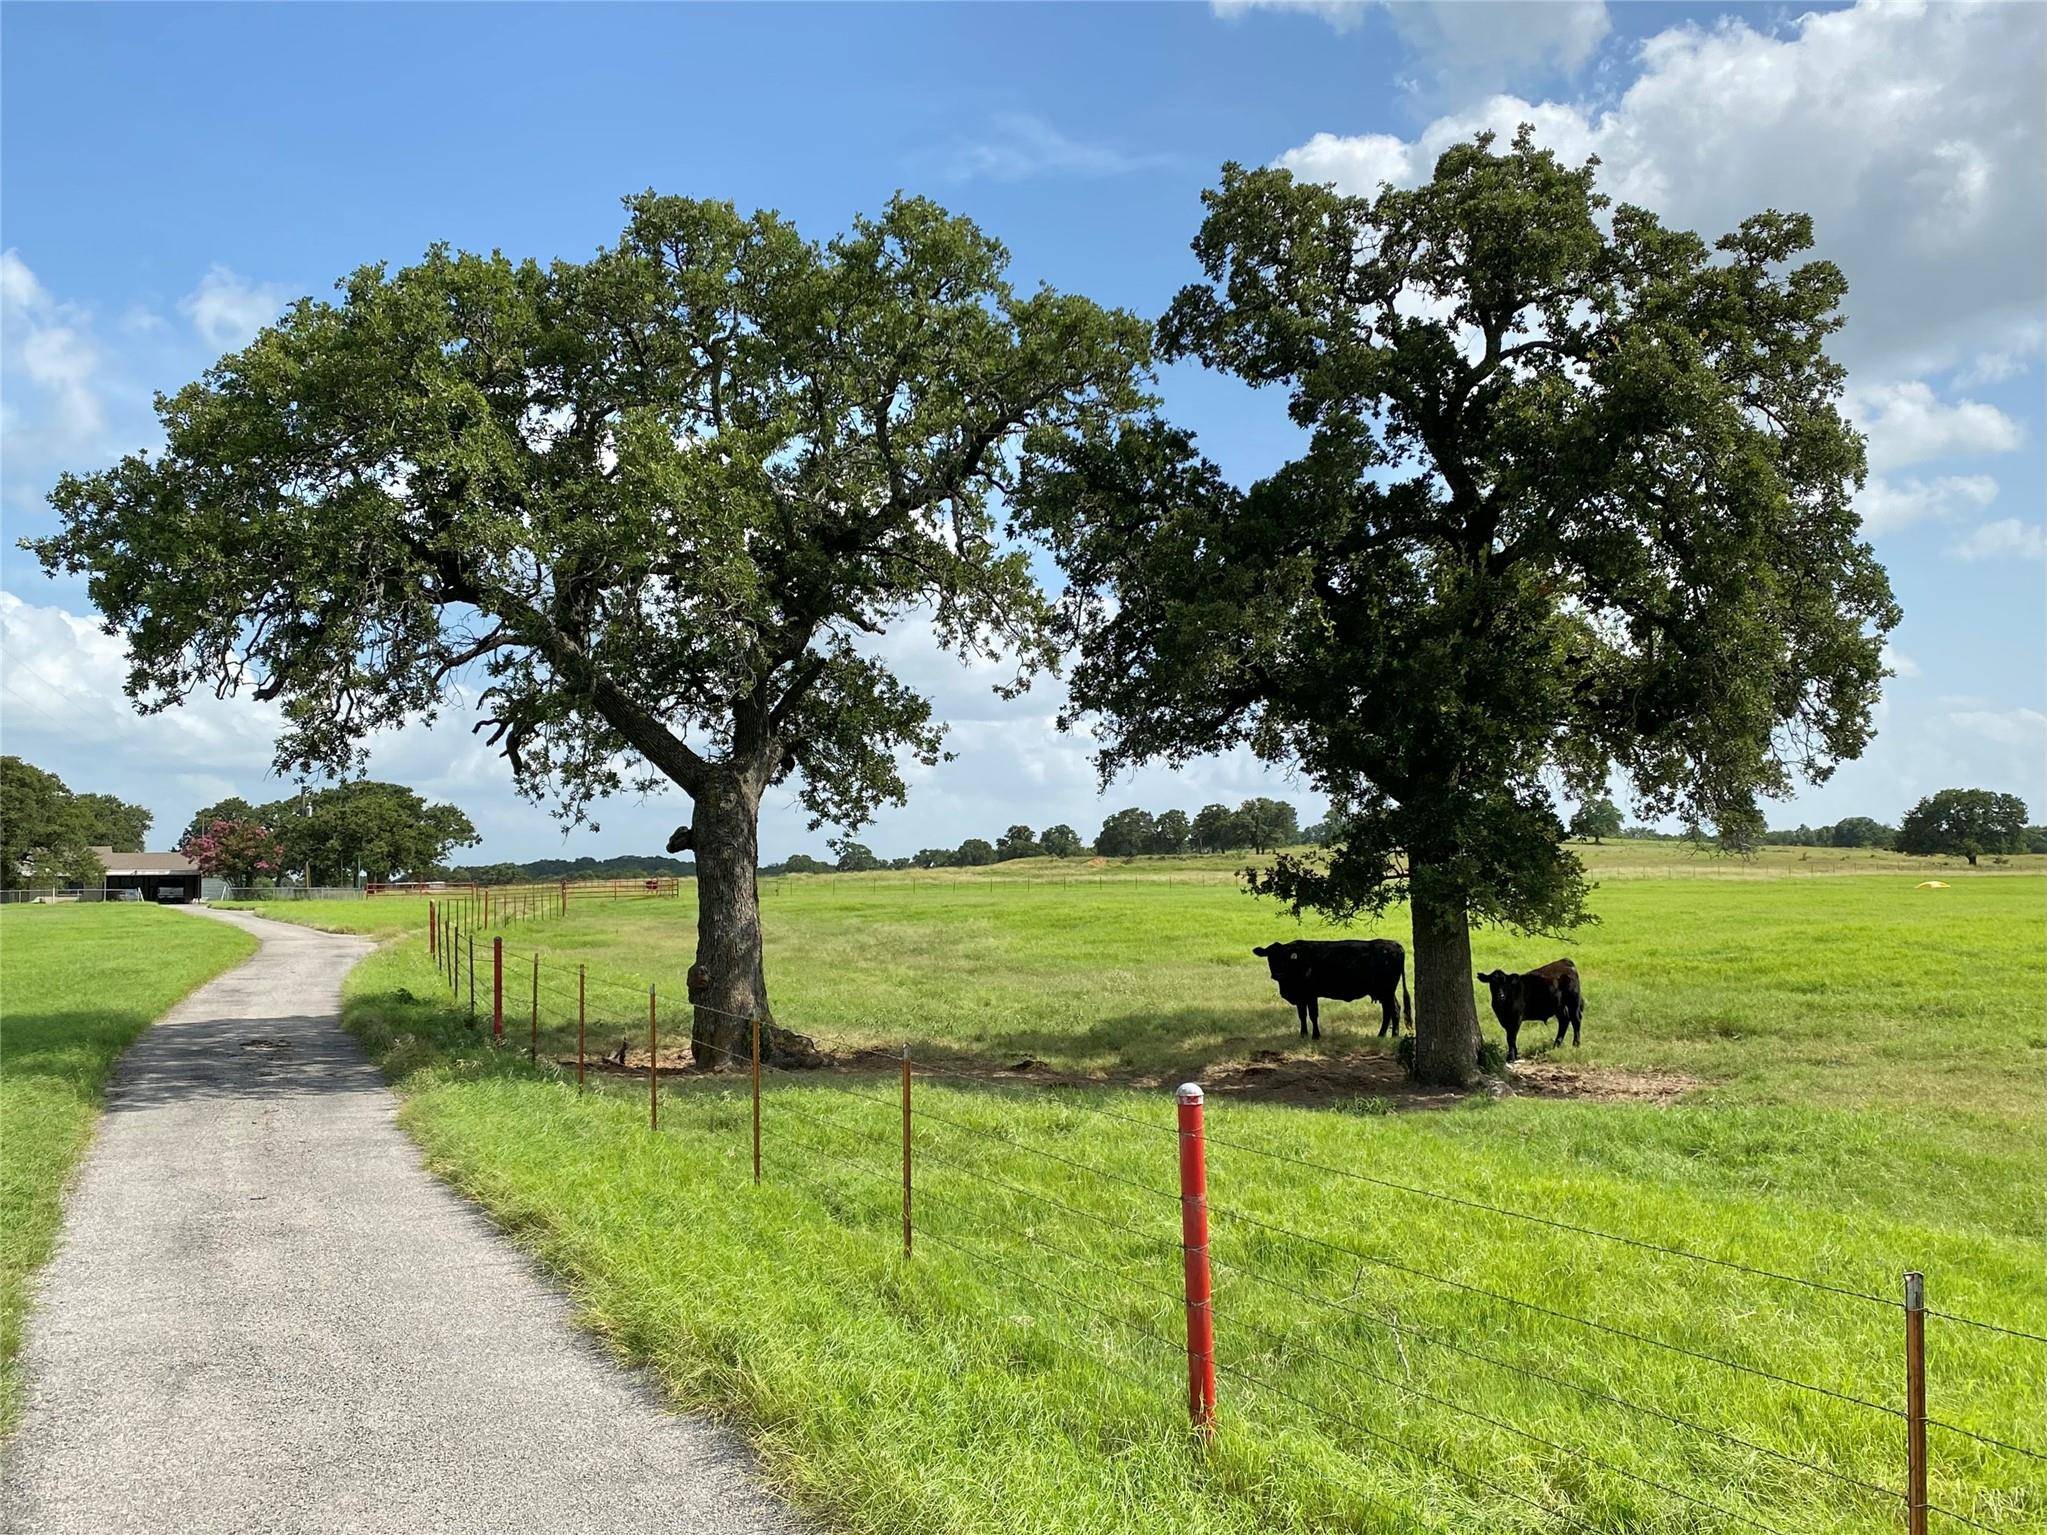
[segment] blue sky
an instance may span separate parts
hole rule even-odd
[[[435,239],[522,255],[580,257],[617,235],[620,195],[645,187],[778,208],[820,238],[905,187],[974,217],[1012,248],[1015,274],[1155,315],[1192,271],[1199,194],[1222,161],[1276,162],[1356,190],[1422,176],[1444,143],[1525,120],[1564,153],[1598,153],[1611,190],[1711,235],[1762,206],[1806,209],[1852,284],[1842,355],[1875,470],[1862,507],[1905,610],[1876,745],[1827,785],[1769,810],[1774,823],[1900,813],[1916,796],[1954,782],[2017,791],[2047,817],[2047,686],[2043,686],[2043,278],[2047,12],[2035,7],[1741,8],[1578,4],[655,7],[6,5],[0,82],[0,249],[5,249],[0,431],[0,736],[71,783],[147,802],[166,841],[198,805],[229,791],[266,798],[271,716],[248,701],[205,705],[142,721],[121,700],[119,642],[96,633],[80,588],[48,581],[11,543],[51,525],[42,498],[60,469],[90,469],[154,440],[150,392],[177,387],[296,297],[366,260],[409,261]],[[1084,742],[1052,731],[1053,690],[1001,704],[980,676],[933,655],[912,626],[887,647],[953,724],[954,761],[916,775],[911,802],[862,834],[884,853],[1064,819],[1090,834],[1108,810],[1280,792],[1317,811],[1313,795],[1242,756],[1139,774],[1098,797]],[[687,812],[681,797],[618,804],[568,839],[457,723],[379,742],[372,769],[468,808],[492,858],[651,849]],[[1183,367],[1163,377],[1166,410],[1241,478],[1269,471],[1294,440],[1277,398]],[[770,800],[764,852],[823,851],[791,804]]]

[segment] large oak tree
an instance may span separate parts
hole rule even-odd
[[[1000,244],[926,201],[902,198],[822,247],[773,214],[647,193],[630,199],[623,238],[588,261],[544,265],[437,248],[403,271],[367,266],[343,281],[338,303],[306,302],[159,407],[167,448],[58,486],[62,531],[33,545],[49,569],[85,572],[105,620],[128,637],[133,696],[153,709],[203,688],[279,700],[287,721],[278,766],[300,772],[354,765],[370,732],[439,713],[464,677],[480,672],[482,708],[521,788],[580,818],[601,795],[667,781],[694,807],[669,850],[694,849],[699,877],[694,1042],[698,1064],[717,1067],[743,1048],[749,1016],[768,1016],[755,881],[761,796],[786,779],[816,820],[852,827],[904,792],[900,758],[936,759],[942,733],[929,704],[858,641],[916,611],[949,650],[1047,659],[1049,609],[1022,553],[1001,541],[990,507],[1034,454],[1107,435],[1137,407],[1150,338],[1141,321],[1050,290],[1013,291]]]
[[[1207,280],[1185,288],[1159,326],[1164,351],[1284,392],[1307,441],[1297,458],[1245,489],[1230,483],[1184,433],[1154,419],[1033,472],[1020,503],[1067,570],[1076,705],[1096,712],[1105,774],[1142,759],[1178,760],[1238,744],[1303,771],[1333,804],[1325,857],[1280,857],[1256,888],[1343,919],[1409,900],[1415,937],[1417,1073],[1433,1081],[1468,1081],[1478,1056],[1469,931],[1474,920],[1556,932],[1582,921],[1586,883],[1555,806],[1558,790],[1582,802],[1621,772],[1648,813],[1743,825],[1757,802],[1862,751],[1883,674],[1880,643],[1899,615],[1851,503],[1865,472],[1862,442],[1837,410],[1843,374],[1826,352],[1845,291],[1836,268],[1807,259],[1809,220],[1765,211],[1713,243],[1596,194],[1594,165],[1563,165],[1523,134],[1502,150],[1487,136],[1447,151],[1424,186],[1355,198],[1272,169],[1225,168],[1194,246]]]

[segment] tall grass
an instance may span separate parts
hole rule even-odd
[[[1950,891],[1918,892],[1907,879],[1834,879],[1617,881],[1575,951],[1591,997],[1583,1063],[1607,1072],[1685,1071],[1699,1086],[1672,1105],[1477,1097],[1449,1111],[1398,1113],[1217,1100],[1210,1109],[1224,1427],[1213,1450],[1197,1455],[1184,1434],[1170,1084],[1266,1049],[1303,1053],[1248,949],[1282,924],[1222,884],[932,889],[817,881],[769,902],[770,976],[781,1023],[854,1043],[910,1039],[934,1065],[981,1071],[1031,1058],[1061,1068],[1064,1088],[919,1080],[919,1250],[902,1258],[895,1089],[881,1070],[769,1079],[764,1187],[750,1185],[747,1097],[729,1080],[667,1076],[661,1134],[646,1131],[645,1078],[576,1089],[545,1048],[537,1066],[463,1028],[416,940],[374,957],[351,980],[349,1017],[406,1093],[404,1120],[440,1171],[481,1201],[570,1280],[589,1324],[691,1401],[741,1418],[784,1487],[847,1528],[866,1530],[1560,1529],[1849,1531],[1894,1528],[1897,1502],[1802,1465],[1890,1488],[1901,1481],[1899,1319],[1893,1309],[1399,1191],[1402,1184],[1889,1297],[1907,1266],[1925,1270],[1935,1305],[2047,1332],[2037,1273],[2042,1214],[2039,878],[1956,880]],[[1936,1319],[1929,1351],[1935,1416],[1975,1432],[2035,1445],[2047,1351]],[[612,907],[512,928],[511,941],[614,979],[678,976],[692,939],[687,902]],[[2047,1515],[2038,1462],[1937,1429],[1935,1501],[2007,1529]],[[1312,1060],[1379,1050],[1356,1011],[1341,1011]],[[1485,938],[1482,963],[1550,957],[1546,945]],[[515,970],[512,1043],[524,1040],[524,981]],[[619,1003],[601,1021],[642,1030],[644,1014]]]

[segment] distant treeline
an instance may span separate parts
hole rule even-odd
[[[1233,807],[1214,802],[1196,811],[1125,809],[1110,814],[1090,842],[1062,822],[1039,831],[1019,822],[992,840],[974,836],[951,848],[926,848],[909,857],[884,858],[856,840],[832,841],[832,861],[800,853],[760,867],[763,876],[988,866],[1023,858],[1117,858],[1239,852],[1265,853],[1284,846],[1321,845],[1330,829],[1324,821],[1301,828],[1295,808],[1283,800],[1256,796]],[[2024,825],[2025,807],[2016,797],[1977,790],[1947,790],[1921,801],[1897,828],[1860,815],[1827,826],[1709,832],[1623,825],[1619,809],[1607,798],[1588,803],[1572,820],[1571,833],[1587,840],[1697,841],[1740,852],[1762,845],[1884,849],[1917,853],[1992,854],[2047,851],[2047,828]],[[694,863],[661,854],[457,866],[446,871],[451,880],[489,884],[695,875]]]
[[[601,859],[585,856],[573,859],[541,859],[520,863],[502,862],[484,865],[458,865],[447,870],[447,878],[456,882],[498,885],[521,883],[669,877],[695,877],[695,863],[663,855],[622,855]]]
[[[883,858],[859,842],[843,839],[830,843],[835,862],[800,854],[762,868],[762,874],[849,872],[986,866],[1026,858],[1066,859],[1081,856],[1128,859],[1137,857],[1248,851],[1261,852],[1320,838],[1321,824],[1302,830],[1292,804],[1268,797],[1253,797],[1234,807],[1212,802],[1192,814],[1175,808],[1156,813],[1132,807],[1109,814],[1091,842],[1062,822],[1040,832],[1021,822],[1011,826],[993,841],[975,836],[952,848],[926,848],[909,857]]]

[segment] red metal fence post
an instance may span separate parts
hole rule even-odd
[[[649,984],[649,1065],[650,1099],[650,1129],[658,1130],[658,1018],[655,985]]]
[[[1216,1396],[1206,1185],[1203,1088],[1191,1083],[1181,1086],[1177,1093],[1190,1417],[1196,1435],[1205,1442],[1213,1437]]]
[[[492,1034],[494,1043],[501,1041],[503,1031],[503,959],[502,936],[492,939]]]
[[[1908,1535],[1926,1535],[1928,1512],[1926,1428],[1927,1421],[1924,1349],[1924,1275],[1912,1270],[1903,1275],[1906,1355],[1907,1487],[1906,1504]]]
[[[912,1254],[912,1069],[910,1045],[906,1041],[902,1048],[901,1063],[902,1169],[902,1230],[904,1255],[907,1260]]]

